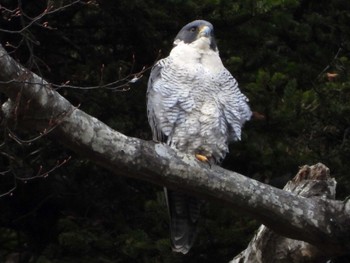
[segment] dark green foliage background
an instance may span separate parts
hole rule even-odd
[[[225,65],[239,81],[242,90],[248,96],[255,117],[245,127],[242,141],[231,145],[231,152],[224,162],[224,167],[281,188],[295,174],[300,165],[322,162],[328,166],[338,182],[338,198],[345,198],[350,192],[350,102],[349,60],[350,50],[350,2],[338,0],[329,1],[299,0],[235,0],[149,0],[103,0],[73,5],[44,17],[19,33],[10,33],[3,30],[19,30],[34,17],[42,13],[46,7],[46,1],[22,1],[22,8],[28,16],[9,17],[9,13],[0,8],[0,40],[14,58],[52,83],[59,85],[68,81],[71,86],[99,86],[118,80],[151,66],[157,58],[167,56],[171,48],[174,36],[183,25],[195,19],[206,19],[214,24],[220,53]],[[172,253],[169,247],[167,214],[161,188],[138,181],[116,176],[68,150],[58,142],[46,138],[20,145],[10,139],[4,122],[2,128],[4,144],[0,148],[2,155],[0,160],[1,170],[6,172],[0,175],[0,188],[3,194],[16,184],[16,190],[0,199],[0,263],[11,257],[18,257],[20,262],[53,262],[227,262],[247,245],[259,223],[220,204],[210,203],[205,205],[198,238],[191,252],[185,256]],[[146,117],[145,96],[149,69],[140,81],[130,86],[128,90],[58,88],[59,92],[80,108],[124,134],[145,139],[152,138]],[[51,172],[44,178],[33,179],[40,169],[47,171],[69,156],[73,156],[67,164]],[[9,9],[17,7],[18,1],[4,0],[0,4]],[[37,135],[13,130],[23,140],[33,138]],[[50,1],[55,8],[68,4],[67,0]],[[327,73],[338,73],[335,79],[327,79]],[[334,262],[348,262],[345,257]],[[51,29],[41,25],[47,21]]]

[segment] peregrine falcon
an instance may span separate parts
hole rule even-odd
[[[148,120],[152,130],[154,141],[163,142],[180,151],[203,158],[211,163],[219,164],[228,152],[228,143],[241,139],[241,129],[244,123],[252,117],[247,97],[241,93],[236,80],[224,66],[220,58],[214,35],[212,23],[202,20],[196,20],[184,26],[175,38],[173,48],[168,57],[160,60],[153,66],[148,83],[147,98],[147,108]],[[173,251],[185,254],[189,251],[195,239],[201,201],[184,192],[174,191],[169,189],[165,189],[166,198],[170,217],[170,223],[171,243]]]

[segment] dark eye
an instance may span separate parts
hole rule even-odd
[[[188,30],[191,32],[195,32],[197,29],[197,27],[193,26],[195,27],[192,27]]]

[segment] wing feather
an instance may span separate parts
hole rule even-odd
[[[238,84],[234,77],[230,73],[227,69],[224,69],[219,75],[218,79],[220,82],[221,91],[218,95],[218,99],[222,108],[222,115],[221,117],[225,118],[227,127],[229,132],[229,141],[240,140],[241,136],[241,129],[243,125],[246,121],[250,119],[252,113],[248,105],[248,99],[239,89]],[[224,133],[225,129],[223,124],[221,120],[221,131]]]
[[[147,110],[149,122],[153,133],[153,140],[157,141],[166,142],[168,137],[171,137],[172,134],[176,125],[183,122],[186,116],[186,113],[190,112],[194,107],[195,103],[190,90],[189,85],[183,82],[183,78],[176,69],[172,68],[175,66],[171,62],[171,58],[166,58],[157,62],[153,68],[152,68],[148,84],[147,97]]]

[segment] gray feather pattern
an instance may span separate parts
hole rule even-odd
[[[248,99],[240,92],[237,82],[223,66],[216,50],[206,62],[208,67],[204,66],[200,60],[188,60],[193,64],[183,63],[182,59],[186,59],[186,55],[176,61],[176,57],[170,56],[157,62],[152,69],[148,84],[147,97],[147,108],[148,118],[155,141],[165,142],[169,145],[189,154],[201,154],[212,158],[219,163],[225,156],[228,151],[228,145],[230,141],[241,140],[241,129],[244,122],[250,119],[251,112],[247,103]],[[171,242],[173,250],[186,254],[193,244],[196,232],[201,202],[185,193],[165,189],[170,218]],[[214,65],[210,63],[210,59],[214,60]]]
[[[247,103],[248,99],[240,92],[237,82],[227,70],[223,66],[217,75],[210,74],[200,67],[195,65],[194,73],[190,75],[187,69],[178,66],[170,56],[161,60],[154,66],[149,80],[148,93],[148,118],[156,140],[161,141],[166,135],[169,145],[176,145],[178,149],[189,153],[204,152],[209,156],[213,156],[217,160],[222,160],[226,154],[228,149],[228,143],[235,140],[240,140],[241,136],[241,128],[245,121],[250,120],[251,112]]]

